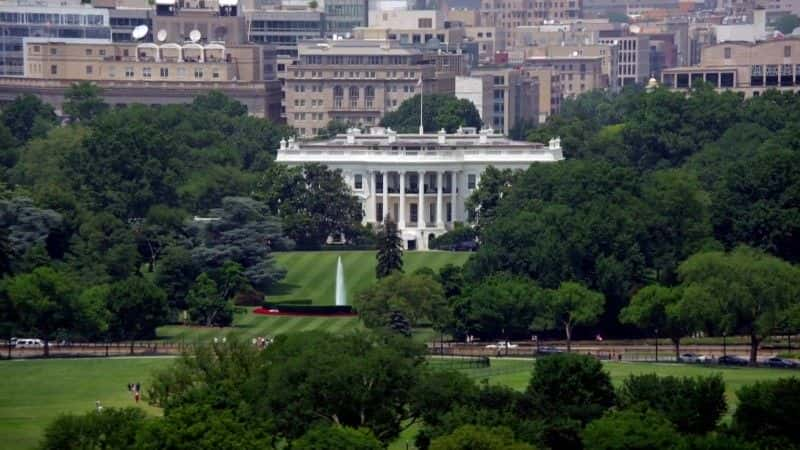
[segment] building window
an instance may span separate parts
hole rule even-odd
[[[384,217],[383,210],[383,203],[377,203],[376,206],[376,221],[381,223]]]
[[[504,76],[495,76],[494,79],[494,85],[503,85],[504,83]]]
[[[134,68],[132,67],[126,67],[125,70],[125,77],[128,78],[133,78],[134,76]]]
[[[51,65],[50,69],[50,73],[53,75],[57,74],[57,65]]]
[[[213,69],[212,72],[212,78],[217,79],[220,77],[220,74],[218,69]]]
[[[203,77],[203,69],[201,68],[195,68],[194,71],[194,78],[198,79],[202,79]]]
[[[91,48],[87,48],[86,50],[85,48],[85,52],[86,56],[91,56],[93,52]]]
[[[413,222],[417,222],[418,218],[418,204],[416,203],[411,203],[410,206],[410,221]]]
[[[105,56],[106,54],[106,50],[104,49],[100,49],[99,51],[98,49],[98,54],[101,56]]]
[[[729,47],[725,47],[724,50],[724,58],[726,59],[730,59],[731,57],[731,48]]]
[[[57,53],[57,49],[51,47],[50,50],[50,55],[56,55]]]
[[[432,28],[432,19],[430,18],[420,18],[418,21],[418,28]]]
[[[87,75],[91,75],[93,72],[93,66],[89,65],[88,64],[85,68],[85,71]]]
[[[452,203],[450,202],[449,201],[446,205],[446,221],[448,222],[452,222]]]
[[[363,188],[363,176],[360,174],[356,174],[354,178],[354,189],[358,190],[362,190]]]
[[[163,78],[165,78],[169,76],[169,70],[167,67],[164,67],[160,68],[160,76]]]
[[[33,52],[35,53],[39,53],[40,51],[40,47],[39,45],[35,45],[34,47],[33,45]]]
[[[469,191],[470,190],[474,190],[476,187],[476,175],[474,174],[469,174],[467,179],[468,183],[467,182]]]
[[[152,72],[151,68],[149,67],[146,67],[142,68],[142,74],[143,78],[151,78]]]
[[[343,95],[343,87],[341,86],[334,86],[333,90],[334,102],[334,108],[340,108],[342,107]]]
[[[784,46],[784,57],[789,58],[787,57],[791,57],[791,46]]]

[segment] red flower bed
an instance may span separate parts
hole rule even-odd
[[[305,317],[324,317],[328,316],[345,317],[350,317],[358,315],[354,312],[345,312],[332,310],[331,312],[327,313],[292,312],[283,312],[279,309],[273,308],[268,309],[263,307],[259,307],[252,310],[256,314],[271,316]]]

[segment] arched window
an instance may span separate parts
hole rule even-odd
[[[343,88],[340,86],[334,86],[333,90],[334,102],[334,107],[336,108],[340,108],[342,107],[343,95]]]
[[[355,86],[351,86],[349,89],[349,105],[351,108],[355,108],[358,106],[359,92],[359,88]]]

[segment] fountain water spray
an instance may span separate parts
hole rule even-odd
[[[347,304],[345,284],[344,277],[342,260],[339,255],[337,263],[336,276],[335,299],[335,306],[346,306]]]

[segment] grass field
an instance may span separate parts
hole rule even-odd
[[[348,300],[375,281],[375,251],[346,251],[340,252],[326,251],[321,252],[284,252],[275,254],[278,264],[287,270],[287,277],[266,295],[269,301],[279,302],[283,300],[310,299],[317,305],[334,304],[335,274],[337,258],[342,257]],[[319,330],[336,333],[362,327],[356,317],[272,317],[252,314],[252,309],[248,308],[245,312],[236,314],[233,327],[219,328],[168,326],[159,328],[158,336],[165,339],[190,342],[209,341],[216,337],[231,335],[250,337],[267,336],[300,331]],[[469,253],[433,252],[408,252],[404,254],[404,270],[408,274],[424,266],[436,270],[447,264],[462,265],[468,257]]]
[[[348,299],[352,298],[359,292],[375,281],[375,251],[319,251],[317,252],[287,252],[275,253],[277,263],[287,270],[287,276],[272,291],[267,293],[268,300],[278,302],[283,300],[302,299],[310,299],[316,304],[325,305],[334,304],[335,276],[337,258],[341,255]],[[405,273],[410,273],[424,266],[437,271],[446,264],[462,265],[469,257],[469,253],[459,252],[431,251],[427,252],[405,252],[403,257]]]
[[[115,358],[100,359],[0,361],[0,432],[3,439],[0,447],[9,450],[28,450],[34,448],[41,437],[44,427],[60,413],[84,413],[93,409],[95,400],[100,400],[103,405],[121,407],[135,404],[125,387],[128,382],[141,382],[145,389],[153,369],[167,367],[172,358]],[[656,373],[662,375],[695,376],[721,372],[726,382],[729,403],[732,407],[736,404],[735,392],[743,385],[757,381],[786,377],[796,373],[777,369],[725,368],[670,364],[622,363],[612,362],[603,364],[617,386],[629,374]],[[476,380],[487,379],[492,383],[502,384],[521,390],[526,388],[533,366],[533,360],[513,359],[492,359],[490,368],[463,370]],[[404,434],[390,449],[405,449],[405,442],[412,439],[413,432]],[[149,413],[158,414],[158,410],[139,403]]]

